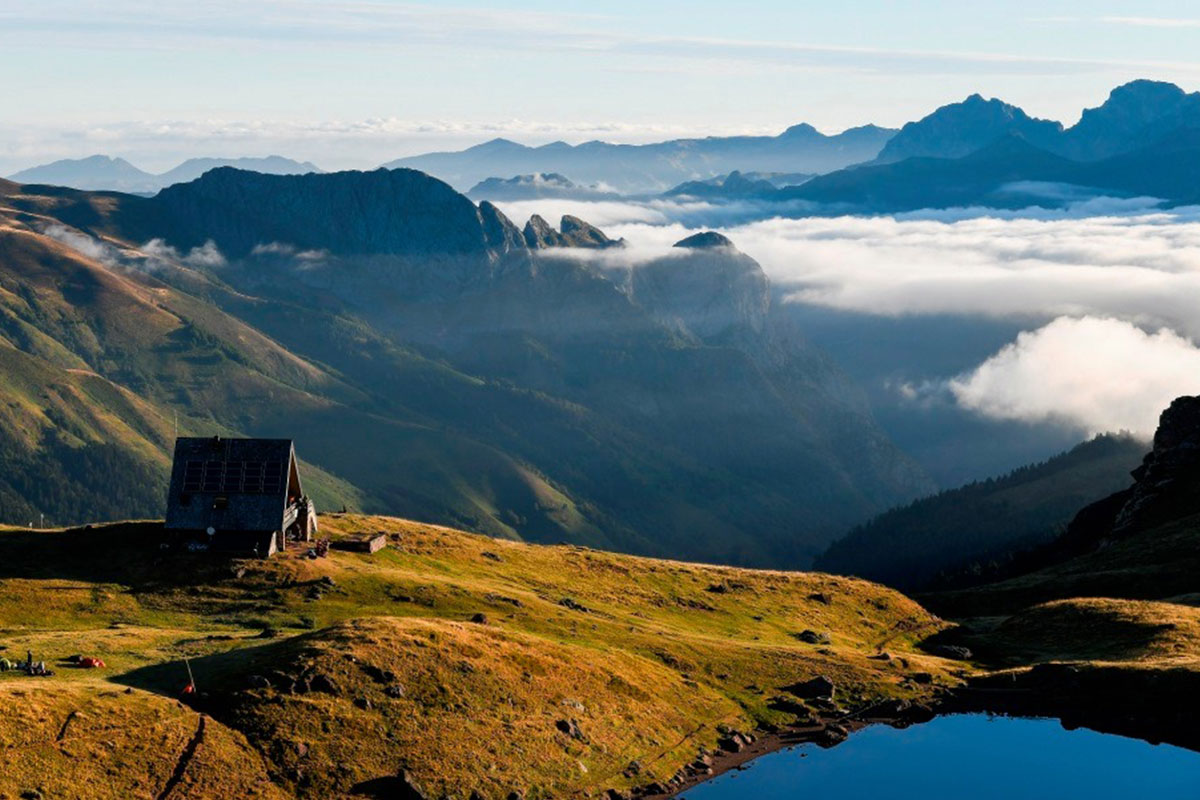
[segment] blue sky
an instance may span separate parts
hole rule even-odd
[[[642,141],[706,133],[773,132],[803,120],[829,132],[869,122],[895,126],[976,91],[1016,103],[1037,115],[1073,122],[1083,107],[1099,104],[1113,86],[1139,76],[1171,80],[1192,91],[1200,87],[1200,7],[1186,2],[838,2],[671,0],[606,3],[538,0],[481,3],[416,3],[373,0],[221,0],[183,3],[159,0],[0,0],[0,67],[8,78],[0,124],[0,174],[53,158],[103,152],[127,157],[146,168],[163,169],[189,155],[259,155],[278,152],[332,167],[368,167],[401,155],[468,144],[501,135],[535,144],[556,139]]]

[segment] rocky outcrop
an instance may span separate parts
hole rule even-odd
[[[1142,530],[1168,521],[1200,512],[1200,401],[1200,397],[1186,396],[1177,399],[1162,413],[1151,451],[1133,473],[1135,481],[1127,499],[1113,521],[1113,533],[1120,534]]]
[[[624,240],[612,240],[598,228],[577,217],[570,215],[562,216],[560,230],[556,230],[539,215],[533,215],[527,223],[523,233],[525,244],[531,249],[568,248],[599,249],[623,246]]]
[[[542,216],[534,214],[527,223],[523,232],[524,241],[530,249],[546,249],[561,246],[561,234],[548,224]]]
[[[522,249],[525,245],[525,240],[521,232],[495,205],[485,200],[479,204],[479,217],[482,222],[485,241],[491,249],[506,252]]]
[[[1133,485],[1085,507],[1072,520],[1059,544],[1064,553],[1075,554],[1089,550],[1111,537],[1130,535],[1193,514],[1200,513],[1200,397],[1184,396],[1176,399],[1161,415],[1151,451],[1132,473]]]

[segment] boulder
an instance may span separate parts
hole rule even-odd
[[[931,653],[942,657],[957,660],[970,660],[973,656],[972,651],[967,647],[955,645],[937,645],[929,649]]]
[[[718,740],[718,747],[725,752],[734,753],[740,752],[746,747],[746,742],[741,735],[736,733]]]
[[[844,727],[836,723],[830,723],[822,730],[822,744],[831,745],[839,743],[845,740],[849,736],[849,731]]]
[[[832,643],[830,637],[826,634],[817,632],[812,630],[807,629],[797,634],[792,634],[798,639],[803,642],[810,644],[818,644],[823,645]]]
[[[573,719],[561,719],[556,721],[555,726],[559,731],[574,739],[581,741],[586,741],[586,737],[581,730],[577,721]]]
[[[431,800],[425,792],[423,788],[411,775],[408,771],[402,769],[397,776],[397,785],[395,795],[396,800]]]
[[[331,678],[323,674],[315,674],[306,682],[310,690],[314,692],[319,692],[334,695],[340,694],[340,690]]]
[[[579,603],[572,598],[568,597],[564,597],[559,601],[559,605],[568,609],[585,613],[589,611],[587,607]]]
[[[807,681],[802,681],[783,687],[783,690],[797,697],[804,699],[820,698],[832,700],[835,695],[836,689],[835,685],[831,679],[825,676],[819,676]]]

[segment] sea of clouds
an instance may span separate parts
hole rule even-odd
[[[770,209],[751,202],[727,205],[659,200],[641,202],[542,200],[500,204],[519,223],[535,212],[553,221],[567,212],[588,220],[630,243],[623,252],[606,251],[602,262],[629,265],[666,253],[674,242],[702,227],[720,230],[760,263],[787,301],[884,316],[961,314],[1020,320],[1027,329],[1008,345],[961,375],[931,376],[925,385],[897,387],[918,401],[923,393],[946,392],[961,406],[993,419],[1064,423],[1089,433],[1125,430],[1149,437],[1161,411],[1175,396],[1200,392],[1200,208],[1161,209],[1153,198],[1085,198],[1053,210],[954,209],[889,216],[763,218]]]

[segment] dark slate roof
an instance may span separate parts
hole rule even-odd
[[[232,439],[210,438],[177,438],[167,507],[166,524],[167,529],[203,531],[210,527],[218,531],[272,532],[281,529],[289,492],[289,481],[297,496],[301,493],[292,440],[285,439]]]

